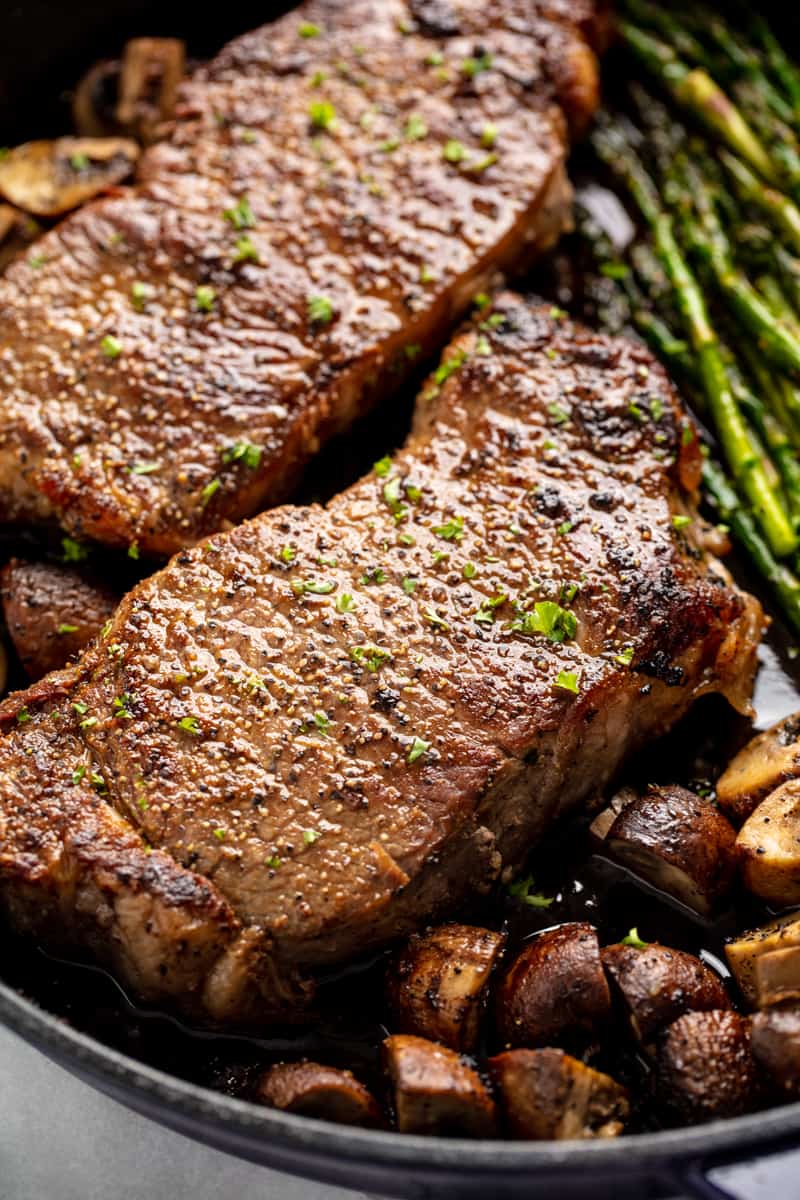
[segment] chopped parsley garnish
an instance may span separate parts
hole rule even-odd
[[[608,261],[601,264],[599,268],[601,274],[606,277],[615,280],[621,280],[627,278],[630,273],[630,269],[625,263],[617,261]]]
[[[464,170],[473,173],[480,173],[486,170],[498,161],[498,155],[494,151],[481,158],[464,164]]]
[[[308,580],[292,580],[291,586],[296,595],[310,594],[321,595],[326,595],[332,593],[336,587],[335,581],[322,581],[311,579]]]
[[[383,584],[387,578],[385,571],[379,567],[375,567],[368,570],[362,575],[361,580],[362,585]]]
[[[390,456],[386,455],[381,459],[377,461],[373,464],[373,470],[375,474],[382,478],[388,476],[392,467],[392,460]]]
[[[119,357],[122,352],[122,345],[117,338],[110,334],[104,336],[100,343],[100,348],[104,356],[110,359],[115,359]]]
[[[486,52],[477,57],[470,57],[464,60],[461,65],[461,73],[470,79],[474,79],[478,75],[489,69],[492,64],[492,56]]]
[[[481,145],[487,149],[493,149],[498,135],[497,127],[492,123],[488,123],[483,126],[481,137]]]
[[[81,701],[73,702],[72,707],[76,713],[80,715],[84,715],[87,711],[88,707],[86,703]]]
[[[69,159],[70,165],[72,169],[78,172],[83,171],[88,169],[90,165],[90,159],[84,152],[79,152],[71,155]]]
[[[431,743],[415,735],[407,756],[407,760],[408,764],[412,765],[422,757],[431,747]]]
[[[435,386],[426,393],[424,399],[433,399],[438,393],[442,385],[456,372],[457,372],[466,360],[466,351],[460,350],[450,357],[441,363],[434,373],[433,377]]]
[[[402,580],[402,586],[405,593],[409,595],[413,594],[419,581],[413,577],[409,575]]]
[[[279,558],[285,563],[289,564],[293,562],[296,556],[296,549],[288,544],[282,547],[279,553]]]
[[[83,729],[91,728],[97,724],[98,717],[94,716],[90,716],[85,718],[80,723],[80,728]]]
[[[510,884],[508,888],[509,895],[522,901],[532,907],[543,909],[549,908],[554,901],[554,897],[548,897],[532,890],[535,886],[533,876],[528,875]]]
[[[479,356],[490,356],[492,353],[491,345],[487,337],[483,333],[477,337],[475,348],[475,353]]]
[[[223,462],[229,464],[241,461],[246,466],[251,469],[256,469],[260,464],[262,453],[262,448],[246,441],[239,440],[231,445],[220,450],[220,455]]]
[[[441,617],[430,608],[426,608],[422,614],[424,619],[435,628],[439,628],[443,630],[449,630],[449,623]]]
[[[448,560],[450,557],[449,551],[440,550],[432,551],[432,560],[434,565],[438,565],[440,562]]]
[[[57,635],[68,635],[77,632],[79,626],[67,623],[63,623],[58,626],[57,631]]]
[[[334,306],[331,300],[322,294],[308,297],[307,304],[308,318],[312,324],[320,326],[327,325],[332,321],[334,314]]]
[[[303,841],[305,845],[313,845],[318,840],[321,835],[319,831],[308,829],[303,831]]]
[[[80,562],[86,559],[88,555],[88,549],[77,541],[69,537],[63,537],[61,542],[63,554],[63,560],[66,562]]]
[[[557,404],[553,403],[553,404],[548,405],[548,412],[556,424],[562,424],[568,422],[570,419],[570,413]]]
[[[157,462],[136,462],[131,468],[131,473],[133,474],[142,476],[152,474],[160,469],[161,464]]]
[[[177,722],[178,728],[194,735],[199,735],[201,731],[198,720],[195,716],[185,716]]]
[[[554,685],[558,689],[570,692],[576,696],[579,692],[579,676],[578,672],[570,672],[561,670],[556,678]]]
[[[651,416],[654,421],[660,421],[664,413],[664,404],[660,397],[656,396],[650,400],[649,404]]]
[[[250,261],[257,263],[261,262],[258,250],[249,236],[244,236],[236,240],[235,247],[236,254],[233,259],[234,264]]]
[[[566,536],[573,528],[573,522],[566,520],[559,525],[556,531],[559,536]]]
[[[462,568],[462,575],[464,579],[469,580],[475,577],[477,570],[476,565],[469,560]]]
[[[85,775],[87,770],[86,765],[76,768],[71,777],[71,781],[74,786],[76,786],[81,782]]]
[[[356,605],[352,595],[348,593],[342,593],[337,598],[335,604],[336,609],[341,613],[346,613],[352,611]]]
[[[319,36],[322,32],[321,27],[311,22],[302,22],[298,28],[298,33],[301,38],[308,39]]]
[[[427,66],[440,66],[444,63],[444,58],[441,52],[437,51],[433,51],[427,55],[424,61]]]
[[[133,715],[130,708],[133,699],[129,693],[123,693],[122,695],[114,698],[113,705],[114,715],[119,719],[132,719]]]
[[[419,278],[421,283],[430,283],[436,280],[437,276],[431,267],[427,264],[423,264],[420,269],[420,274]]]
[[[369,644],[350,647],[350,657],[361,667],[373,673],[379,671],[382,666],[392,658],[391,652],[375,645]]]
[[[570,603],[574,600],[580,589],[580,585],[576,583],[563,583],[560,592],[560,601],[566,604]]]
[[[312,126],[317,129],[324,130],[328,130],[332,128],[336,120],[336,110],[332,103],[328,101],[313,101],[309,107],[309,114]]]
[[[216,839],[220,841],[224,840],[226,836],[226,830],[221,827],[214,830],[213,834]]]
[[[621,939],[620,944],[642,950],[648,948],[649,944],[641,939],[638,933],[638,929],[634,926],[625,937]]]
[[[645,421],[646,417],[642,408],[635,403],[631,403],[628,407],[628,413],[633,419],[641,423]]]
[[[17,712],[16,719],[19,724],[22,724],[27,722],[31,719],[29,711],[27,707],[23,707]]]
[[[149,296],[150,290],[146,284],[140,281],[135,281],[131,287],[131,301],[134,308],[138,311],[143,311]]]
[[[44,266],[47,260],[43,254],[31,256],[28,260],[28,264],[33,270],[37,270]]]
[[[447,541],[461,541],[463,537],[464,523],[462,516],[457,516],[443,524],[432,528],[432,532],[437,536]]]
[[[209,313],[213,310],[214,303],[216,299],[216,292],[213,287],[206,285],[200,285],[195,292],[195,305],[198,311]]]
[[[466,158],[466,151],[464,146],[459,140],[451,139],[445,143],[442,153],[444,159],[449,162],[455,164],[461,163]]]
[[[385,140],[380,144],[379,149],[382,153],[391,154],[399,148],[400,144],[400,139],[396,137]]]
[[[384,501],[390,509],[396,521],[401,521],[408,515],[408,508],[400,499],[402,487],[402,480],[398,475],[388,480],[385,484],[382,491]]]
[[[281,860],[279,856],[274,855],[267,859],[266,862],[267,867],[273,870],[277,870],[281,865]]]
[[[410,141],[422,140],[428,135],[428,127],[424,120],[418,115],[412,114],[407,121],[404,130],[404,137]]]
[[[317,732],[323,737],[327,737],[332,722],[324,711],[320,710],[314,713],[313,720]]]
[[[255,227],[255,217],[247,196],[242,196],[236,205],[223,211],[223,218],[230,223],[237,230]]]
[[[134,560],[138,560],[140,556],[140,551],[138,542],[134,540],[128,547],[127,553],[129,558]]]
[[[206,485],[201,492],[200,501],[201,507],[205,508],[216,493],[221,488],[221,483],[219,479],[215,478]]]
[[[508,598],[505,593],[501,593],[491,598],[484,599],[479,608],[473,615],[473,619],[476,623],[483,624],[493,624],[495,620],[495,610],[505,604]]]
[[[684,528],[692,523],[691,518],[684,514],[675,514],[672,518],[672,524],[675,529],[679,530]]]
[[[512,622],[511,629],[528,635],[541,634],[554,643],[560,643],[574,638],[577,630],[577,620],[572,612],[551,601],[536,602],[533,608],[523,613]]]

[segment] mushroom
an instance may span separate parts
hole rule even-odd
[[[125,46],[120,77],[116,118],[121,127],[147,144],[155,140],[160,126],[174,115],[179,85],[184,75],[186,62],[185,43],[177,39],[159,38],[139,38],[130,40]]]
[[[534,1140],[560,1140],[616,1137],[621,1133],[630,1111],[627,1092],[609,1076],[593,1069],[559,1049],[545,1048],[536,1050],[517,1049],[502,1053],[489,1060],[488,1065],[509,1130],[515,1138]]]
[[[616,819],[626,806],[637,799],[637,792],[631,787],[625,787],[618,790],[611,799],[607,806],[596,815],[589,827],[590,835],[599,842],[604,842]]]
[[[762,801],[745,822],[739,832],[736,843],[739,854],[743,881],[748,890],[774,906],[784,908],[800,904],[800,778],[788,781]]]
[[[72,106],[73,125],[80,136],[93,138],[117,135],[121,133],[115,114],[118,95],[121,64],[119,60],[100,60],[93,65],[80,81],[73,95]]]
[[[23,144],[10,151],[0,162],[0,194],[14,205],[38,216],[53,217],[67,212],[130,175],[140,153],[138,144],[128,139],[93,139],[65,137],[51,141],[36,141]]]
[[[604,843],[604,852],[648,882],[703,915],[707,915],[729,892],[735,876],[735,831],[726,818],[709,802],[678,786],[649,788],[645,794],[624,808],[611,827]]]
[[[699,959],[690,954],[655,943],[639,948],[621,943],[603,948],[601,955],[603,965],[624,1006],[635,1037],[643,1045],[650,1044],[660,1030],[688,1011],[720,1010],[730,1008],[730,1000],[721,979]]]
[[[281,1063],[270,1068],[260,1077],[253,1097],[259,1103],[285,1111],[332,1121],[340,1124],[373,1127],[384,1124],[379,1106],[371,1094],[349,1071],[334,1068],[310,1061],[293,1063]]]
[[[726,957],[742,994],[751,1007],[759,1006],[774,992],[771,981],[775,977],[771,968],[777,968],[785,983],[787,958],[781,958],[759,968],[760,960],[771,958],[775,953],[791,952],[797,975],[800,981],[800,912],[793,912],[785,915],[761,927],[745,932],[728,942],[725,948]]]
[[[490,1137],[496,1133],[496,1112],[494,1102],[476,1071],[465,1063],[454,1051],[423,1038],[409,1035],[392,1035],[383,1042],[384,1065],[391,1082],[397,1126],[401,1132],[434,1135],[457,1135],[477,1137]]]
[[[504,935],[486,929],[456,924],[448,924],[411,938],[407,945],[394,960],[387,977],[387,995],[395,1026],[399,1032],[415,1034],[442,1043],[459,1052],[472,1052],[476,1047],[491,974],[499,958],[506,940]]]
[[[795,1095],[800,1094],[800,1005],[793,1003],[771,1007],[756,1013],[752,1018],[752,1049],[755,1058],[772,1080],[785,1091]]]
[[[795,713],[757,735],[734,757],[717,783],[716,796],[720,807],[738,824],[752,813],[760,801],[786,780],[800,775],[800,713]]]
[[[659,1041],[656,1058],[655,1087],[657,1098],[667,1110],[691,1123],[738,1115],[755,1107],[759,1098],[759,1072],[752,1052],[749,1020],[730,1009],[686,1013],[665,1029]]]
[[[540,933],[521,950],[503,975],[496,993],[496,1025],[500,1041],[507,1047],[532,1047],[585,1040],[611,1019],[611,996],[601,961],[597,933],[590,924],[570,923]]]

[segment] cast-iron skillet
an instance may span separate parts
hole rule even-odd
[[[723,1200],[729,1195],[707,1178],[712,1166],[748,1160],[800,1146],[800,1103],[689,1129],[638,1135],[611,1141],[531,1144],[415,1137],[353,1129],[264,1109],[155,1070],[77,1030],[0,981],[0,1020],[52,1059],[113,1098],[171,1128],[230,1153],[281,1170],[338,1185],[395,1197],[556,1197],[560,1200],[611,1197],[684,1193]],[[212,52],[228,38],[262,22],[290,5],[242,0],[234,7],[197,5],[186,0],[71,0],[26,0],[4,12],[0,62],[0,144],[59,132],[66,122],[62,94],[98,56],[115,53],[128,37],[146,34],[183,36],[197,56]],[[796,1157],[784,1181],[774,1188],[781,1200],[798,1194]],[[789,14],[787,34],[795,42],[800,21]]]

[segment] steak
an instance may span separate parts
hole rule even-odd
[[[585,37],[600,37],[594,2],[505,0],[492,6],[491,28],[480,0],[315,0],[231,45],[183,85],[177,118],[167,138],[141,157],[137,185],[87,205],[45,236],[32,255],[13,264],[0,289],[0,521],[59,521],[73,536],[165,555],[285,498],[318,446],[402,383],[446,338],[494,273],[519,269],[556,239],[568,220],[567,127],[582,128],[597,103],[597,63]]]
[[[13,923],[36,938],[90,948],[139,995],[217,1020],[281,1020],[302,1010],[315,976],[413,929],[512,872],[555,819],[599,796],[630,752],[671,727],[700,695],[717,690],[746,712],[762,616],[758,602],[737,590],[704,547],[704,524],[692,513],[702,462],[694,432],[662,368],[641,345],[590,332],[551,309],[505,295],[456,338],[419,396],[413,430],[404,449],[325,507],[281,507],[183,551],[126,596],[105,632],[74,665],[5,700],[0,713],[0,897]]]

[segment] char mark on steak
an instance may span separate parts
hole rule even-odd
[[[737,590],[703,548],[703,522],[673,523],[696,500],[701,458],[691,425],[661,366],[639,345],[592,332],[508,294],[456,338],[418,399],[414,428],[404,449],[325,507],[281,507],[185,551],[126,596],[106,632],[77,664],[4,701],[0,713],[0,897],[15,924],[38,937],[90,947],[142,996],[218,1020],[279,1020],[299,1011],[314,976],[444,913],[518,865],[553,820],[601,792],[630,752],[671,726],[702,693],[720,691],[746,710],[762,616],[757,602]],[[536,502],[554,488],[563,500],[557,512]],[[592,505],[598,492],[617,497],[612,511]]]
[[[73,535],[161,556],[285,498],[320,445],[393,390],[449,336],[455,322],[496,273],[517,270],[555,241],[568,219],[570,192],[564,169],[569,127],[582,128],[597,104],[597,69],[590,42],[594,4],[563,5],[542,0],[505,0],[492,6],[490,27],[480,0],[462,0],[437,6],[446,17],[432,25],[405,0],[312,0],[289,15],[232,43],[183,85],[177,117],[165,139],[142,156],[136,186],[86,206],[40,240],[36,255],[14,263],[0,287],[0,519],[10,522],[56,520]]]

